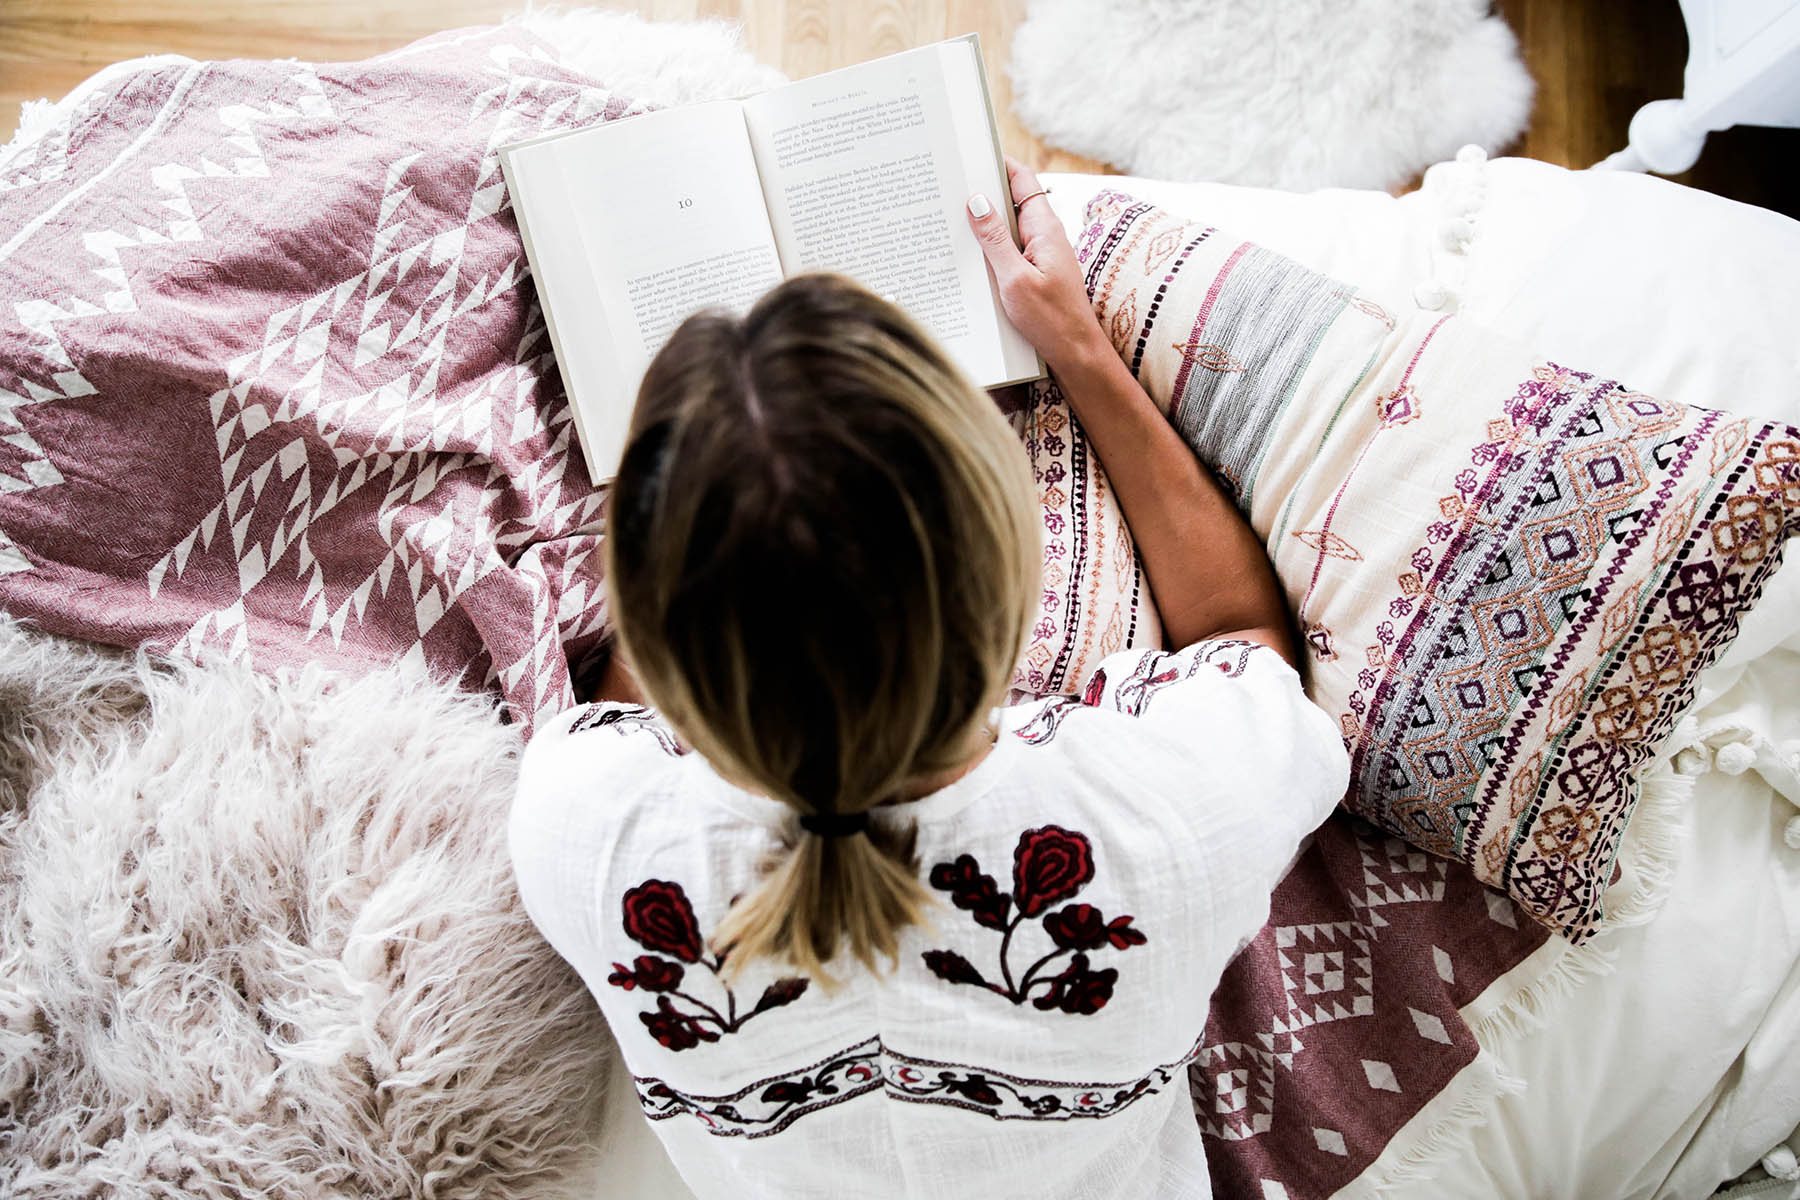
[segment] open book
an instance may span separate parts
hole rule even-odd
[[[899,305],[931,332],[977,385],[989,388],[1043,376],[1044,366],[1033,348],[1006,319],[964,209],[968,196],[981,191],[1017,226],[977,37],[969,35],[816,76],[749,97],[654,112],[505,146],[499,155],[587,462],[596,483],[615,476],[639,382],[655,351],[690,313],[709,306],[742,312],[780,279],[808,271],[840,271]]]

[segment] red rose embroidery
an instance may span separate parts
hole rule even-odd
[[[615,962],[613,974],[609,976],[608,982],[625,990],[641,987],[646,991],[656,993],[674,991],[679,988],[686,970],[680,963],[651,956],[638,956],[631,967]]]
[[[1063,972],[1049,980],[1049,990],[1032,1002],[1040,1010],[1059,1009],[1065,1013],[1089,1015],[1104,1007],[1111,997],[1118,972],[1112,968],[1096,971],[1089,970],[1089,960],[1085,954],[1076,953]]]
[[[929,881],[934,888],[950,892],[954,906],[971,912],[977,923],[991,929],[1005,929],[1012,897],[998,891],[994,877],[982,873],[974,857],[964,853],[952,862],[936,864],[929,873]]]
[[[1026,831],[1021,835],[1015,854],[1013,898],[1021,915],[1034,918],[1050,904],[1073,895],[1092,879],[1094,871],[1090,843],[1083,835],[1052,825]]]
[[[952,951],[944,950],[931,950],[924,953],[923,958],[928,968],[940,978],[949,982],[984,986],[989,986],[979,971],[962,956]]]
[[[638,989],[658,995],[656,1010],[637,1014],[649,1032],[665,1049],[680,1052],[738,1031],[745,1022],[766,1011],[795,1003],[808,989],[808,980],[799,976],[780,979],[768,985],[753,1008],[740,1014],[735,995],[720,975],[725,959],[725,951],[707,956],[692,906],[679,884],[652,878],[625,892],[621,904],[624,932],[639,944],[674,958],[638,955],[630,967],[616,961],[607,983],[627,991]],[[701,965],[715,976],[724,1000],[711,1004],[681,987],[690,974],[683,963]],[[687,1007],[676,1008],[676,999]]]
[[[702,941],[691,905],[678,884],[652,879],[626,892],[622,902],[625,932],[634,940],[649,949],[671,955],[688,963],[698,962],[702,955]]]
[[[970,911],[977,924],[1001,932],[998,982],[989,979],[962,955],[949,949],[930,949],[921,955],[927,969],[947,983],[984,987],[1020,1006],[1029,999],[1036,1009],[1087,1016],[1097,1012],[1110,1000],[1118,975],[1116,968],[1093,970],[1086,952],[1106,948],[1122,951],[1148,941],[1129,914],[1108,920],[1097,906],[1084,903],[1066,905],[1042,917],[1042,928],[1054,947],[1016,974],[1011,956],[1020,924],[1058,901],[1071,897],[1092,880],[1095,870],[1090,841],[1084,835],[1052,825],[1023,832],[1015,850],[1015,888],[1012,894],[999,893],[993,878],[982,873],[976,859],[967,853],[933,867],[928,877],[935,888],[950,892],[957,907]],[[1071,955],[1057,974],[1056,963]]]
[[[639,1018],[656,1041],[670,1051],[680,1051],[692,1048],[702,1042],[714,1042],[719,1040],[720,1034],[707,1028],[694,1016],[675,1009],[667,995],[659,996],[657,1010],[640,1013]]]
[[[1044,917],[1043,928],[1060,948],[1075,950],[1091,950],[1106,944],[1108,939],[1106,922],[1099,909],[1087,904],[1074,904],[1058,910]]]

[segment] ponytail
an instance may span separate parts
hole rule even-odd
[[[872,820],[864,834],[824,836],[802,830],[773,863],[761,883],[734,905],[714,935],[714,951],[728,951],[726,970],[732,973],[747,962],[768,958],[790,963],[798,970],[829,985],[824,966],[840,948],[867,967],[898,959],[898,933],[907,926],[923,922],[929,895],[919,882],[913,850],[915,827],[891,828]]]

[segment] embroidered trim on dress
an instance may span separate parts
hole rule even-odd
[[[1178,1060],[1155,1067],[1135,1079],[1119,1082],[1081,1082],[1033,1079],[983,1067],[932,1060],[896,1052],[873,1037],[795,1071],[760,1079],[734,1092],[716,1095],[684,1093],[653,1077],[634,1076],[642,1109],[649,1120],[665,1120],[685,1113],[693,1116],[714,1136],[756,1138],[778,1134],[802,1116],[883,1088],[891,1098],[912,1103],[945,1105],[985,1114],[996,1120],[1063,1120],[1110,1116],[1163,1089],[1201,1052],[1201,1039]]]
[[[672,756],[681,756],[689,753],[689,749],[681,745],[663,724],[655,711],[645,706],[603,702],[587,706],[588,710],[570,724],[569,734],[600,728],[611,727],[622,733],[641,731],[652,734],[664,752]]]
[[[1046,744],[1053,739],[1065,718],[1073,712],[1085,706],[1082,698],[1074,696],[1060,696],[1045,702],[1039,712],[1013,733],[1019,740],[1032,745]]]
[[[1145,650],[1128,676],[1113,691],[1111,705],[1103,705],[1107,680],[1104,666],[1094,670],[1081,696],[1060,696],[1045,702],[1037,714],[1013,732],[1016,737],[1027,744],[1040,745],[1050,743],[1069,714],[1082,708],[1108,707],[1131,716],[1142,715],[1152,695],[1181,678],[1191,678],[1208,665],[1230,678],[1241,677],[1256,650],[1267,649],[1260,643],[1242,639],[1219,639],[1195,644],[1201,648],[1182,671],[1178,652]]]
[[[1068,1082],[1021,1077],[995,1070],[912,1057],[887,1049],[886,1087],[892,1098],[915,1103],[944,1104],[986,1114],[994,1119],[1055,1120],[1111,1116],[1147,1095],[1157,1094],[1201,1052],[1200,1040],[1178,1060],[1154,1068],[1134,1080],[1115,1083]],[[925,1069],[936,1069],[936,1076],[928,1076]]]
[[[882,1087],[882,1071],[876,1061],[881,1049],[878,1039],[871,1038],[798,1070],[758,1080],[733,1093],[712,1096],[684,1093],[653,1077],[634,1076],[641,1105],[648,1120],[663,1120],[688,1112],[715,1136],[757,1138],[778,1133],[802,1116]]]

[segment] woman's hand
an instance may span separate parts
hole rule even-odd
[[[987,259],[1006,315],[1055,372],[1061,373],[1096,352],[1112,353],[1091,306],[1074,253],[1061,223],[1044,195],[1031,196],[1042,188],[1031,168],[1008,156],[1006,160],[1011,196],[1032,197],[1019,209],[1018,224],[1024,250],[1014,245],[1004,210],[998,205],[1011,203],[1010,198],[991,198],[978,193],[968,203],[969,221]]]
[[[1297,667],[1299,659],[1283,595],[1260,539],[1132,374],[1098,324],[1069,241],[1047,200],[1037,195],[1018,210],[1024,252],[1013,245],[1003,211],[972,197],[969,212],[1008,316],[1049,365],[1108,474],[1142,560],[1170,645],[1180,648],[1206,638],[1235,637],[1266,643]],[[1042,187],[1031,170],[1008,157],[1011,194],[1029,197]]]

